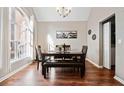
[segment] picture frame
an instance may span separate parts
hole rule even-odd
[[[90,28],[88,31],[88,35],[91,35],[91,31],[92,32]]]
[[[56,31],[56,38],[59,39],[76,39],[77,37],[77,31]]]
[[[93,34],[92,37],[93,40],[97,39],[96,38],[96,34]]]

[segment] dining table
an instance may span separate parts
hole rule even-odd
[[[62,52],[58,51],[60,52],[56,51],[49,51],[47,52],[42,52],[42,57],[44,61],[46,57],[50,57],[54,56],[52,57],[57,56],[62,57],[62,59],[56,62],[57,61],[53,61],[45,62],[47,61],[42,62],[42,73],[44,76],[45,79],[46,77],[46,69],[48,73],[48,68],[51,67],[67,67],[78,68],[79,69],[80,67],[80,71],[81,79],[85,72],[85,54],[82,53],[84,52],[78,51],[60,51]],[[72,57],[72,59],[66,60],[65,61],[65,57],[68,57],[66,56]]]
[[[83,57],[83,53],[80,51],[60,51],[62,52],[58,51],[45,51],[47,52],[42,52],[42,57],[44,61],[45,59],[45,57],[50,57],[54,56],[52,57],[56,56],[63,57],[63,61],[64,59],[64,57],[71,56],[75,58],[79,57]]]

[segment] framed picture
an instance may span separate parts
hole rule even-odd
[[[59,39],[76,39],[77,37],[77,31],[56,31],[56,38]]]
[[[93,40],[97,39],[96,38],[96,34],[93,34],[92,37]]]
[[[90,35],[92,31],[91,30],[90,28],[88,31],[89,36]]]

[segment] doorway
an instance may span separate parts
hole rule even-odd
[[[105,20],[103,21],[102,22],[102,55],[103,59],[102,57],[103,61],[102,59],[103,67],[111,70],[115,70],[115,55],[116,51],[115,53],[116,46],[116,42],[115,37],[116,39],[115,23],[115,14]]]

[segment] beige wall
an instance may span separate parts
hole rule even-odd
[[[123,74],[124,68],[124,64],[123,59],[124,61],[123,51],[122,51],[124,48],[124,40],[123,42],[124,38],[123,30],[124,28],[124,8],[109,8],[105,7],[107,8],[92,8],[88,22],[88,29],[91,29],[93,34],[94,33],[95,33],[97,37],[97,39],[96,40],[92,40],[91,35],[89,36],[88,34],[87,38],[88,48],[89,46],[88,51],[88,58],[94,62],[96,63],[94,64],[101,65],[103,64],[100,64],[99,55],[100,55],[99,52],[101,51],[99,46],[100,42],[99,41],[101,37],[100,36],[99,30],[100,32],[99,22],[103,21],[105,19],[115,13],[116,21],[116,69],[115,67],[116,71],[116,76],[123,80],[124,83],[124,72]],[[117,43],[119,42],[120,39],[122,44]]]
[[[71,49],[74,50],[78,50],[80,51],[82,47],[82,45],[86,45],[87,43],[86,44],[87,40],[87,34],[86,36],[87,32],[86,34],[87,26],[87,22],[83,21],[85,22],[81,21],[76,21],[78,22],[39,22],[38,25],[38,44],[42,45],[42,49],[44,50],[48,50],[48,46],[47,39],[48,35],[50,36],[54,44],[54,46],[58,44],[69,44],[71,45]],[[77,30],[77,39],[56,39],[56,31],[61,31],[63,30]]]

